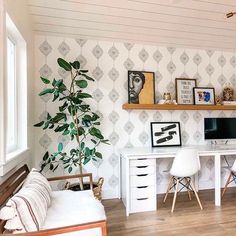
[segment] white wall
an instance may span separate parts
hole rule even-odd
[[[17,27],[27,44],[27,64],[28,86],[28,92],[27,90],[28,96],[28,132],[27,136],[29,141],[28,146],[30,150],[29,154],[25,158],[29,161],[27,161],[30,165],[33,161],[32,151],[33,143],[33,135],[32,131],[33,115],[33,111],[34,103],[33,99],[34,89],[33,85],[34,65],[34,47],[31,20],[28,9],[27,0],[22,0],[18,1],[12,0],[3,0],[2,5],[3,3],[3,10],[7,12]],[[1,35],[1,38],[6,37],[5,35]],[[3,55],[3,59],[5,59],[6,55]],[[2,15],[3,19],[6,15]],[[3,22],[5,21],[2,19],[0,20]]]
[[[236,113],[231,111],[171,111],[137,110],[127,111],[122,109],[122,104],[127,102],[127,70],[137,70],[154,71],[156,75],[155,82],[156,101],[160,98],[163,93],[168,91],[174,93],[174,84],[175,78],[183,77],[188,78],[197,78],[198,86],[214,86],[217,94],[221,93],[225,82],[230,81],[235,89],[236,83],[236,64],[235,53],[218,51],[177,48],[171,48],[155,46],[112,42],[107,41],[85,40],[60,37],[35,35],[35,108],[35,123],[44,118],[46,111],[56,112],[55,105],[51,106],[49,95],[41,99],[37,95],[44,87],[39,78],[41,76],[51,78],[61,78],[68,79],[68,74],[58,69],[56,61],[57,57],[63,57],[68,60],[72,61],[77,57],[85,68],[98,80],[89,88],[95,99],[91,102],[92,106],[102,114],[102,130],[113,145],[100,147],[104,157],[103,161],[99,163],[95,162],[85,166],[88,171],[92,171],[96,179],[99,175],[105,177],[104,196],[108,198],[117,197],[119,176],[118,169],[119,149],[128,146],[150,146],[150,121],[179,121],[181,125],[182,140],[184,144],[201,144],[205,143],[203,136],[203,117],[231,116],[236,118]],[[35,155],[38,165],[47,149],[51,151],[55,150],[58,140],[68,146],[73,144],[68,140],[50,131],[45,132],[40,129],[35,129]],[[208,157],[203,160],[199,183],[201,189],[213,187],[214,172],[212,159]],[[157,187],[158,193],[165,192],[168,178],[163,172],[171,163],[167,160],[158,160]],[[223,179],[227,173],[222,170]]]

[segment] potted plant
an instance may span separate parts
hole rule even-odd
[[[47,113],[47,118],[33,126],[38,127],[42,127],[43,130],[52,129],[56,132],[69,137],[74,144],[73,148],[65,150],[62,143],[58,143],[57,150],[51,153],[47,151],[44,155],[41,167],[41,171],[47,166],[49,165],[50,170],[55,171],[59,165],[63,165],[64,169],[70,173],[74,167],[79,169],[81,175],[83,171],[83,166],[92,160],[97,161],[98,158],[102,159],[102,154],[96,150],[100,143],[109,144],[109,140],[105,139],[99,127],[100,126],[99,115],[92,111],[89,104],[85,101],[93,96],[84,91],[88,86],[89,83],[95,80],[88,75],[88,70],[80,69],[80,61],[68,62],[61,58],[57,58],[57,62],[59,66],[70,73],[70,81],[64,81],[61,79],[56,80],[55,78],[51,81],[47,78],[40,77],[43,83],[47,85],[46,89],[39,93],[39,97],[48,94],[52,94],[52,98],[51,102],[55,104],[58,108],[58,112],[54,114]],[[80,189],[83,189],[83,182],[81,178],[80,183]]]

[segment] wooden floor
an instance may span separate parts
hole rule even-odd
[[[204,191],[200,191],[199,194],[204,209],[201,211],[194,196],[190,202],[187,193],[181,193],[178,195],[174,213],[170,213],[173,194],[170,193],[165,204],[162,203],[163,195],[158,195],[157,197],[158,211],[131,214],[128,218],[125,215],[125,209],[122,202],[118,199],[112,200],[104,200],[103,203],[104,204],[108,220],[108,236],[121,236],[125,235],[130,236],[142,236],[146,235],[153,236],[158,236],[179,235],[183,236],[192,235],[190,236],[199,235],[212,235],[216,236],[221,235],[236,235],[236,188],[229,188],[226,193],[222,202],[222,207],[215,207],[214,202],[214,191],[210,190]]]

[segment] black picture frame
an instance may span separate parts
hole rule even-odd
[[[155,104],[155,74],[154,72],[144,71],[128,71],[128,103],[133,104]],[[137,83],[134,83],[136,79]]]
[[[192,88],[197,86],[197,82],[196,79],[186,78],[176,78],[175,80],[176,96],[176,100],[177,104],[186,105],[190,105],[194,104],[193,90],[194,89]]]
[[[215,89],[212,87],[194,87],[193,90],[194,100],[194,104],[197,105],[215,105]]]
[[[180,126],[180,122],[152,122],[150,123],[151,129],[151,137],[152,147],[161,147],[176,146],[180,146],[182,145],[181,138]]]

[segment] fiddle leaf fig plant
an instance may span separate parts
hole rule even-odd
[[[102,154],[97,149],[98,145],[102,144],[109,144],[109,140],[105,139],[99,127],[100,126],[99,115],[92,111],[89,104],[85,103],[87,99],[92,98],[90,94],[84,91],[94,79],[88,76],[88,70],[80,69],[80,61],[68,62],[61,58],[58,58],[57,61],[59,66],[70,73],[70,81],[63,81],[63,79],[53,79],[51,82],[49,79],[41,77],[42,82],[48,87],[38,94],[39,96],[43,96],[47,94],[51,94],[52,98],[51,102],[56,104],[54,105],[58,107],[58,111],[54,114],[47,113],[46,119],[34,125],[36,127],[40,127],[44,130],[49,129],[53,129],[55,132],[60,133],[65,136],[69,136],[72,143],[74,143],[73,147],[66,151],[62,143],[58,143],[57,150],[51,153],[47,152],[44,154],[41,169],[42,170],[47,166],[49,166],[50,170],[55,171],[61,163],[70,174],[74,167],[79,167],[80,173],[83,173],[83,166],[92,160],[96,161],[103,158]]]

